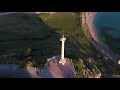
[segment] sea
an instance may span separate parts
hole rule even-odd
[[[97,34],[98,37],[101,43],[108,46],[110,49],[119,54],[120,54],[120,12],[98,12],[94,18],[93,23],[93,25]]]

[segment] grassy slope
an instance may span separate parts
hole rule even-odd
[[[1,20],[0,25],[0,55],[6,55],[10,53],[18,53],[23,49],[29,48],[36,49],[40,50],[41,49],[47,45],[49,45],[45,43],[49,41],[45,40],[46,36],[49,36],[51,32],[50,31],[51,28],[47,26],[42,22],[41,21],[37,16],[33,15],[34,16],[22,14],[17,15],[19,14],[8,14],[10,15],[0,16],[0,22]],[[4,58],[0,57],[1,63],[4,62],[2,63],[6,62],[9,62],[8,57],[6,61]],[[30,31],[27,32],[24,32],[26,29]],[[32,31],[29,30],[33,29],[32,30]],[[17,62],[17,61],[18,60],[14,61]],[[34,27],[33,25],[34,23]]]
[[[74,64],[76,68],[78,68],[79,71],[76,73],[80,74],[76,76],[78,77],[84,77],[82,73],[82,65],[81,67],[82,62],[79,61],[79,58],[83,58],[81,59],[85,60],[89,58],[94,58],[96,60],[102,59],[101,58],[99,54],[91,44],[85,36],[84,33],[83,28],[81,26],[81,19],[77,13],[69,12],[64,13],[60,12],[61,13],[58,13],[54,15],[40,15],[40,16],[44,22],[54,29],[55,29],[55,31],[61,35],[63,35],[63,34],[67,37],[65,49],[66,53],[65,51],[66,56],[74,60]]]
[[[83,37],[83,33],[78,30],[80,30],[79,21],[76,13],[61,13],[63,12],[53,15],[41,14],[38,18],[37,16],[33,16],[22,14],[13,14],[2,16],[0,16],[0,36],[0,54],[4,54],[2,53],[5,52],[9,50],[18,49],[20,49],[26,47],[31,47],[35,48],[40,49],[48,47],[52,47],[55,48],[54,44],[55,45],[59,45],[60,44],[59,39],[63,33],[64,34],[65,34],[67,38],[67,39],[71,39],[71,43],[69,44],[74,44],[73,41],[72,37],[81,35],[75,39],[77,39],[77,40],[81,39],[81,43],[86,43],[86,42],[85,38],[79,38],[82,37]],[[49,39],[43,40],[41,39],[46,36],[48,35],[50,36]],[[41,21],[39,17],[41,17],[44,22]],[[26,30],[27,28],[28,32],[22,32]],[[33,30],[30,32],[31,28]],[[45,21],[45,25],[44,23]],[[34,27],[33,25],[34,23]]]
[[[85,54],[86,56],[86,54],[91,56],[93,54],[92,50],[93,52],[93,48],[88,41],[86,37],[85,37],[80,25],[81,23],[79,22],[81,22],[79,17],[78,14],[70,12],[63,13],[61,12],[59,13],[58,13],[54,15],[45,15],[45,17],[43,13],[43,15],[40,15],[40,16],[44,22],[54,29],[55,29],[55,31],[61,35],[63,35],[64,34],[67,38],[66,43],[66,47],[70,47],[74,50],[79,49],[78,51],[80,51],[80,48],[83,52],[85,51],[84,55]]]
[[[81,27],[81,20],[78,14],[73,12],[69,12],[63,13],[64,12],[60,12],[53,15],[43,14],[37,15],[39,16],[33,15],[29,15],[23,14],[17,15],[19,14],[14,14],[2,16],[0,16],[0,56],[0,63],[18,63],[22,62],[20,61],[21,59],[24,65],[26,62],[25,58],[21,58],[19,59],[18,57],[23,57],[25,53],[24,53],[27,48],[30,48],[32,51],[32,61],[38,62],[36,63],[39,65],[36,65],[42,67],[45,63],[47,58],[50,58],[55,55],[60,54],[60,48],[61,42],[59,41],[60,37],[64,34],[67,38],[65,48],[65,56],[70,58],[74,60],[79,60],[77,59],[81,58],[84,60],[85,60],[91,57],[98,61],[100,63],[102,63],[98,60],[100,60],[98,52],[96,51],[84,35],[83,29]],[[7,55],[11,53],[15,53],[17,54],[13,57],[3,58],[2,55]],[[81,65],[77,64],[75,65],[81,68]],[[19,56],[16,58],[15,56],[17,56]],[[27,29],[27,32],[23,32],[26,31]],[[42,18],[42,22],[41,20]]]
[[[1,54],[0,60],[1,62],[0,63],[17,63],[22,62],[18,60],[21,55],[21,51],[23,56],[24,52],[27,48],[31,48],[32,52],[33,60],[37,61],[38,64],[44,65],[44,64],[46,61],[46,59],[58,54],[60,54],[60,48],[61,42],[59,41],[60,37],[64,34],[66,38],[67,36],[65,51],[66,57],[68,57],[72,59],[77,59],[79,58],[86,59],[86,58],[94,56],[93,48],[84,36],[83,32],[80,25],[81,23],[80,19],[78,14],[73,12],[69,12],[63,13],[64,12],[60,12],[53,15],[44,14],[40,14],[39,16],[34,15],[18,14],[13,14],[2,16],[0,16],[0,40],[0,56]],[[14,57],[3,58],[2,55],[7,55],[11,53],[16,53],[17,58],[13,56]],[[23,59],[25,58],[20,58],[20,60]],[[25,60],[21,61],[24,62]],[[42,19],[43,21],[40,20]]]

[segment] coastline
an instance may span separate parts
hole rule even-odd
[[[108,60],[106,61],[111,60],[113,62],[114,62],[115,65],[119,65],[118,64],[119,61],[118,61],[120,57],[120,56],[113,52],[112,53],[112,49],[111,51],[107,46],[101,44],[103,43],[100,43],[100,40],[99,40],[95,31],[95,29],[93,25],[93,21],[95,16],[97,13],[98,12],[82,12],[82,26],[83,26],[88,38],[92,43],[97,50],[104,56],[105,60]]]
[[[93,37],[95,41],[99,42],[99,40],[95,31],[95,28],[93,26],[93,22],[94,18],[97,13],[98,12],[86,12],[84,13],[83,11],[82,16],[83,17],[82,20],[84,26],[85,24],[85,30],[87,33],[88,34],[91,36],[89,37],[90,39],[92,35],[92,39]],[[88,30],[89,30],[89,31],[88,32]]]

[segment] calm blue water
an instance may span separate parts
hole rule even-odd
[[[98,37],[102,43],[107,45],[113,50],[118,53],[120,53],[120,12],[100,12],[95,16],[94,21],[93,23],[97,33]]]

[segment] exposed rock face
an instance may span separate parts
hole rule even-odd
[[[100,71],[97,67],[93,61],[93,59],[87,59],[84,63],[82,59],[80,59],[80,60],[76,62],[75,67],[77,71],[77,78],[100,78],[102,74],[101,73]]]
[[[90,72],[91,72],[91,73],[90,77],[93,78],[100,78],[101,77],[101,73],[99,69],[97,68],[95,60],[91,58],[87,59],[88,62],[86,63],[86,67],[88,67]]]
[[[90,69],[86,68],[85,73],[85,78],[100,78],[101,77],[101,73],[98,68],[94,65],[94,67],[91,71]]]

